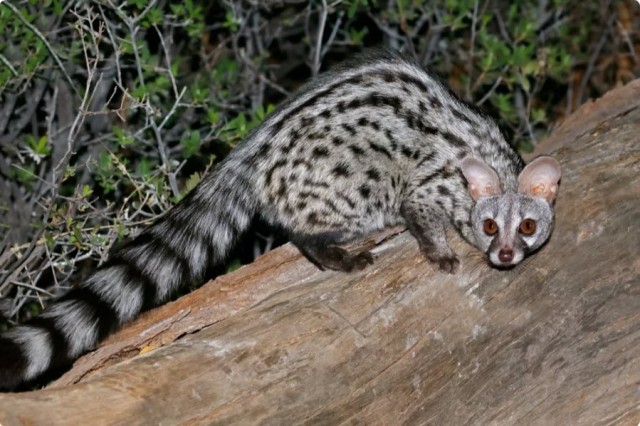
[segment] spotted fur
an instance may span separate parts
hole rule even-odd
[[[202,283],[208,269],[223,262],[237,239],[257,216],[285,231],[305,256],[319,267],[348,271],[365,268],[374,258],[367,252],[352,256],[337,245],[392,225],[405,224],[418,241],[423,254],[443,270],[453,273],[459,261],[446,242],[445,227],[452,224],[467,240],[489,254],[490,261],[496,263],[490,252],[513,245],[512,229],[495,242],[478,235],[478,222],[495,216],[501,227],[512,222],[513,212],[527,216],[518,206],[535,195],[519,189],[524,162],[506,141],[493,119],[461,100],[414,62],[384,53],[335,70],[312,81],[270,115],[221,164],[163,218],[119,250],[84,283],[53,304],[43,315],[0,335],[0,387],[10,389],[64,367],[81,354],[89,350],[114,329],[148,309],[161,304],[187,286]],[[493,192],[477,197],[472,189],[482,184],[482,167],[464,167],[466,159],[475,159],[499,177]],[[553,220],[552,199],[548,199],[539,218],[549,230]],[[518,242],[524,249],[541,245],[522,238]]]

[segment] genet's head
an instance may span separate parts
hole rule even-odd
[[[475,203],[471,213],[471,220],[476,246],[486,254],[490,262],[495,266],[504,268],[516,265],[522,261],[526,255],[540,248],[549,239],[554,223],[554,212],[553,203],[558,191],[558,185],[561,175],[559,163],[551,157],[543,156],[535,159],[525,167],[518,177],[518,193],[503,192],[498,175],[488,164],[476,158],[466,157],[461,164],[461,170],[467,181],[469,192]]]

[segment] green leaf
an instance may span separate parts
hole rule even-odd
[[[199,153],[200,144],[201,140],[200,136],[200,132],[198,130],[194,130],[186,134],[185,134],[181,140],[181,144],[183,148],[182,153],[183,158],[189,158],[195,154]]]
[[[234,32],[238,31],[239,25],[238,27],[238,23],[233,15],[233,12],[229,10],[229,11],[226,12],[225,17],[225,21],[223,24],[224,27],[229,29]]]
[[[185,192],[189,192],[200,182],[202,177],[199,172],[197,172],[190,175],[185,184]]]
[[[154,25],[158,25],[162,23],[164,18],[161,10],[156,7],[152,7],[148,12],[144,20],[144,27],[148,28]]]
[[[112,128],[117,144],[121,147],[125,147],[134,143],[135,139],[131,136],[127,135],[123,129],[117,126],[113,126]]]
[[[220,115],[219,111],[211,109],[207,109],[207,119],[209,123],[213,126],[217,126],[219,124],[220,120]]]
[[[149,178],[151,175],[155,167],[155,165],[153,161],[146,157],[143,157],[140,161],[138,165],[138,173],[144,178]]]
[[[86,198],[87,197],[93,193],[93,192],[92,188],[85,184],[83,187],[82,192],[82,196]]]
[[[362,28],[359,32],[358,30],[354,28],[350,28],[348,32],[349,32],[349,40],[354,44],[358,45],[362,44],[363,39],[367,35],[369,31],[367,27]]]
[[[533,123],[535,124],[539,123],[543,123],[547,121],[546,111],[542,108],[533,108],[531,112],[531,118]]]

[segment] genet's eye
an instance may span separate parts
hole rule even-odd
[[[530,219],[526,219],[521,222],[521,223],[519,227],[519,232],[524,235],[532,235],[536,230],[536,223],[534,220]]]
[[[496,222],[494,220],[490,219],[486,219],[483,224],[483,226],[484,232],[488,235],[495,235],[498,231],[498,226]]]

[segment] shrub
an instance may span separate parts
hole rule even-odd
[[[471,0],[420,1],[326,0],[263,2],[185,0],[181,2],[142,0],[87,2],[67,0],[7,0],[0,5],[0,89],[0,229],[4,230],[0,247],[0,294],[5,297],[0,308],[10,320],[20,320],[41,310],[49,298],[78,281],[106,257],[114,243],[134,233],[164,213],[298,85],[322,70],[368,46],[405,51],[448,81],[460,95],[496,113],[515,146],[528,151],[553,123],[589,95],[598,95],[609,86],[630,79],[639,72],[636,58],[638,18],[631,1],[612,8],[608,3],[591,3],[578,9],[568,0],[495,2]],[[259,228],[231,265],[249,261],[275,241],[266,231]]]

